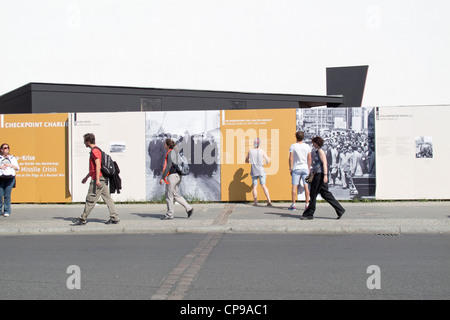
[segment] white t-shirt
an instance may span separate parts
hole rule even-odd
[[[19,167],[17,159],[12,155],[7,156],[9,157],[4,157],[0,155],[0,165],[3,165],[4,163],[8,163],[16,166]],[[6,169],[0,169],[0,177],[3,176],[11,176],[11,177],[16,175],[16,171],[11,167],[7,167]]]
[[[261,176],[265,175],[265,171],[263,165],[264,165],[264,161],[265,159],[268,164],[269,160],[263,151],[264,150],[258,149],[253,149],[249,150],[249,161],[251,165],[251,176],[254,177]]]
[[[304,169],[308,170],[307,157],[308,153],[312,152],[311,151],[311,147],[307,144],[303,142],[304,143],[295,143],[290,146],[289,152],[294,154],[293,155],[293,166],[292,170]]]

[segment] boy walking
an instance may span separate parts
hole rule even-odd
[[[91,149],[89,161],[89,173],[82,179],[82,183],[85,184],[89,176],[91,179],[86,200],[84,211],[80,218],[73,219],[74,225],[85,225],[87,218],[101,196],[109,210],[110,218],[105,224],[116,224],[120,221],[113,201],[111,197],[109,187],[106,179],[101,172],[101,152],[99,148],[95,148],[95,136],[91,133],[84,134],[84,143],[86,147]]]

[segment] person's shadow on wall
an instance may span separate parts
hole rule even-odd
[[[230,183],[228,189],[229,197],[229,201],[246,201],[246,193],[251,192],[252,190],[252,186],[247,185],[243,180],[247,178],[249,174],[248,173],[244,174],[244,169],[240,168],[235,173],[233,177],[233,179]]]

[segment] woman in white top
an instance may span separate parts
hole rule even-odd
[[[8,144],[3,143],[0,148],[0,213],[3,208],[4,217],[9,217],[11,212],[11,195],[12,189],[15,185],[15,179],[16,171],[19,170],[19,165],[17,160],[14,156],[9,154],[10,149]]]
[[[297,197],[297,188],[300,183],[300,178],[303,182],[303,184],[305,191],[305,201],[306,199],[305,210],[309,204],[309,198],[310,194],[308,185],[305,181],[306,176],[308,176],[311,163],[311,147],[307,144],[303,142],[304,136],[304,132],[299,130],[296,134],[296,138],[297,142],[291,145],[289,151],[289,167],[290,173],[292,177],[292,205],[287,209],[292,210],[296,210],[295,204]]]
[[[272,206],[271,202],[269,192],[266,186],[266,175],[265,171],[263,167],[265,161],[267,165],[270,161],[266,154],[264,150],[260,148],[260,139],[256,138],[254,141],[254,149],[249,150],[245,162],[251,164],[251,172],[253,188],[254,205],[257,206],[257,190],[258,178],[262,188],[268,201],[267,206]]]

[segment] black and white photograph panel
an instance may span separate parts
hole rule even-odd
[[[416,154],[416,158],[433,158],[433,146],[432,137],[430,136],[422,136],[420,137],[416,137],[415,140]]]
[[[180,192],[188,201],[221,201],[220,185],[220,111],[211,111],[182,111],[146,112],[146,200],[151,201],[163,201],[165,196],[165,186],[159,184],[164,167],[166,152],[164,148],[164,141],[168,138],[172,139],[176,145],[174,149],[185,159],[189,167],[189,173],[181,177]]]
[[[297,109],[297,131],[304,131],[305,135],[304,141],[312,147],[311,139],[318,135],[324,139],[323,149],[327,157],[329,189],[338,200],[349,200],[355,198],[369,198],[375,196],[375,127],[374,108],[313,108],[309,109]]]

